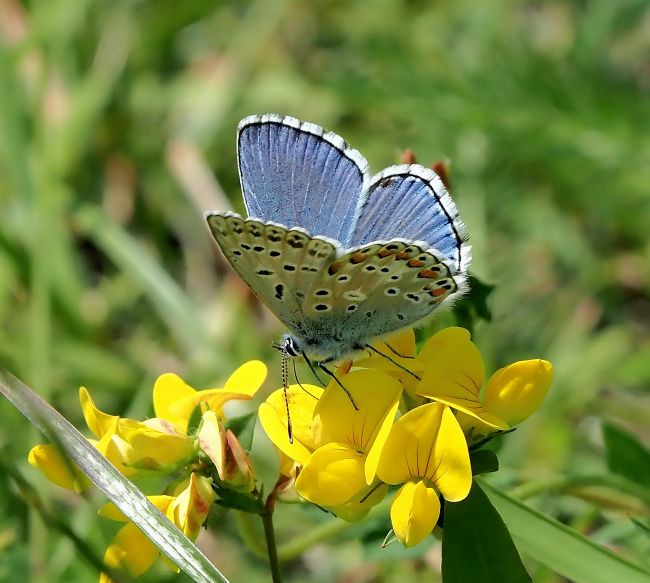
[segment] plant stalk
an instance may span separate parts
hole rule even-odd
[[[263,523],[267,549],[268,561],[270,566],[273,583],[282,583],[282,578],[274,532],[273,517],[274,504],[275,500],[272,496],[268,497],[266,505],[266,510],[261,516]]]

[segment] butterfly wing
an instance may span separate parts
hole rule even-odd
[[[312,237],[300,229],[288,229],[278,224],[250,219],[245,219],[234,213],[209,212],[205,216],[212,234],[228,261],[255,294],[289,329],[298,334],[302,333],[304,320],[303,307],[306,289],[312,286],[315,279],[335,258],[337,253],[337,244],[318,237]]]
[[[414,324],[428,316],[446,300],[466,290],[464,274],[453,274],[454,266],[440,255],[411,242],[394,240],[387,242],[378,242],[340,253],[317,277],[308,291],[302,305],[304,336],[308,349],[319,354],[341,356],[365,344],[374,338]]]
[[[465,273],[470,263],[470,247],[466,243],[466,229],[459,216],[456,207],[439,177],[431,170],[419,165],[390,166],[372,178],[370,186],[361,198],[355,225],[348,243],[352,245],[361,245],[375,241],[388,240],[397,236],[405,239],[424,242],[451,261],[455,273]]]
[[[313,235],[321,235],[346,242],[352,228],[360,195],[369,183],[367,161],[358,151],[350,148],[341,137],[314,124],[272,114],[249,116],[240,122],[238,133],[238,156],[241,184],[248,215],[264,221],[270,220],[291,227],[298,226],[308,230]]]

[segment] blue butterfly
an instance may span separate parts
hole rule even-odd
[[[466,231],[455,206],[437,173],[417,164],[391,166],[370,178],[366,159],[339,136],[316,125],[275,114],[249,116],[240,122],[238,130],[238,157],[240,177],[248,218],[229,212],[209,212],[205,215],[210,229],[224,255],[253,292],[289,329],[280,346],[285,356],[301,356],[317,361],[326,372],[325,364],[367,347],[374,338],[419,323],[443,303],[466,291],[466,274],[470,261],[470,248],[466,241]]]

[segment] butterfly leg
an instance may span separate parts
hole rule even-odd
[[[383,343],[389,348],[392,353],[401,358],[410,359],[415,359],[415,357],[413,356],[408,355],[400,353],[389,344],[385,342]]]
[[[393,359],[393,358],[377,349],[369,344],[367,344],[361,348],[366,348],[386,359],[399,368],[414,377],[418,380],[422,379],[416,374]]]
[[[318,400],[318,398],[307,390],[302,384],[299,379],[297,373],[296,367],[296,363],[295,359],[292,359],[292,363],[294,374],[294,379],[295,377],[297,383],[303,391],[304,392],[308,395],[317,400]],[[320,383],[320,378],[319,381]]]
[[[319,368],[333,379],[342,389],[345,392],[354,408],[358,411],[359,409],[353,397],[349,391],[326,365],[333,361],[333,359],[328,359],[318,363]]]
[[[304,351],[302,351],[302,356],[313,374],[316,379],[322,387],[323,387],[327,386],[325,384],[320,378],[316,372],[315,368],[314,368],[313,364]]]

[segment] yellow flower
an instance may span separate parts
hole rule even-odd
[[[131,478],[163,472],[170,473],[190,463],[198,455],[195,439],[187,434],[187,426],[194,409],[200,405],[207,411],[212,411],[215,419],[223,417],[222,407],[229,399],[250,399],[262,384],[266,375],[266,366],[258,361],[250,361],[238,368],[230,377],[223,388],[196,391],[175,374],[168,373],[160,376],[155,383],[153,395],[156,417],[142,422],[105,413],[96,406],[87,389],[81,387],[79,392],[81,406],[87,426],[96,438],[88,440],[124,475]],[[50,480],[61,486],[81,490],[89,484],[76,473],[75,467],[62,458],[61,453],[52,446],[41,445],[33,448],[28,457],[31,464],[41,469]],[[246,470],[247,459],[235,436],[226,434],[223,439],[230,444],[228,459],[230,464],[229,476],[239,487],[248,489],[253,474]]]
[[[163,495],[147,497],[151,502],[160,510],[191,540],[195,540],[208,514],[210,508],[216,497],[209,478],[192,473],[189,479],[175,496]],[[139,576],[151,567],[160,555],[158,548],[111,503],[100,509],[99,514],[103,517],[127,523],[118,532],[107,549],[104,558],[104,564],[111,568],[125,570],[133,577]],[[102,573],[99,583],[110,583],[111,579],[107,575]]]
[[[482,392],[485,375],[485,367],[479,351],[470,338],[470,333],[463,328],[451,327],[443,330],[431,337],[417,356],[425,365],[423,376],[417,387],[418,394],[445,404],[475,419],[471,422],[463,417],[463,426],[467,428],[474,427],[477,432],[489,433],[498,430],[505,430],[527,418],[542,402],[550,387],[552,379],[552,366],[549,362],[537,359],[517,362],[499,370],[489,380],[486,389]]]
[[[354,399],[359,409],[355,410],[345,392],[333,381],[324,393],[314,411],[313,432],[317,448],[305,463],[296,481],[296,488],[303,497],[319,505],[333,508],[345,505],[360,494],[364,494],[373,483],[382,448],[390,430],[399,402],[402,390],[401,384],[394,378],[385,373],[375,370],[357,370],[339,378]]]
[[[155,418],[140,422],[135,420],[109,415],[99,410],[86,389],[82,387],[80,391],[80,401],[85,420],[90,430],[100,440],[94,443],[98,450],[127,477],[149,474],[153,471],[170,471],[187,461],[195,454],[195,447],[191,439],[184,433],[179,433],[171,423],[163,419]]]
[[[222,417],[222,406],[231,399],[250,400],[265,380],[267,371],[266,365],[260,361],[254,360],[245,363],[234,372],[226,382],[223,388],[214,388],[197,391],[185,383],[178,375],[171,373],[163,374],[156,380],[153,391],[153,404],[156,417],[163,418],[174,424],[179,432],[184,432],[195,408],[204,403],[206,408],[215,412],[218,416]]]
[[[295,481],[296,489],[302,497],[316,504],[326,507],[347,520],[359,519],[386,494],[386,487],[375,480],[376,469],[381,451],[395,416],[402,390],[400,382],[385,372],[367,369],[347,373],[350,367],[345,364],[337,368],[336,375],[353,397],[360,410],[355,410],[344,390],[333,380],[325,391],[306,384],[304,392],[298,385],[291,385],[288,390],[289,406],[293,431],[293,444],[288,439],[286,406],[282,389],[275,391],[259,409],[259,418],[267,434],[282,454],[301,467]],[[286,460],[283,465],[291,472],[290,464]]]
[[[384,446],[377,471],[378,478],[389,484],[404,484],[396,494],[391,507],[391,520],[394,532],[404,546],[409,547],[418,544],[433,530],[439,517],[440,505],[437,492],[441,493],[447,501],[456,502],[465,499],[471,487],[472,479],[468,448],[463,433],[450,408],[438,403],[430,403],[411,410],[395,422]]]

